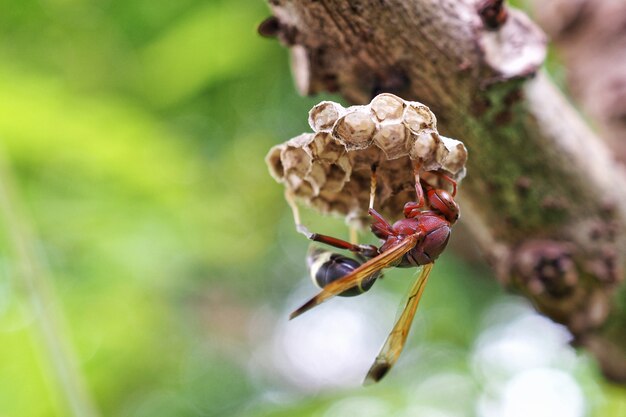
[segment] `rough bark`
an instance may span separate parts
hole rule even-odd
[[[551,37],[560,58],[566,66],[566,76],[569,90],[586,111],[597,123],[602,135],[621,162],[626,163],[626,2],[611,0],[534,0],[533,5],[539,23]]]
[[[622,271],[626,209],[626,180],[605,144],[591,131],[540,69],[545,55],[545,36],[523,13],[501,7],[501,1],[446,0],[386,0],[340,1],[270,0],[273,16],[261,25],[262,34],[275,35],[290,48],[296,85],[302,94],[336,91],[352,103],[363,104],[379,92],[388,92],[427,104],[437,116],[440,133],[463,140],[469,149],[468,174],[461,187],[459,199],[463,218],[474,242],[478,244],[503,283],[527,295],[544,314],[569,327],[577,342],[594,352],[609,377],[626,382],[626,338],[624,334],[624,313],[612,302],[622,280]]]

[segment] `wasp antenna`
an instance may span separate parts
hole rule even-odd
[[[457,182],[444,173],[440,173],[440,174],[444,180],[448,181],[452,186],[453,191],[452,192],[452,197],[456,197],[457,191]]]

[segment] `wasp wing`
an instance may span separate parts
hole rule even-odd
[[[366,385],[380,381],[387,373],[396,362],[405,344],[413,319],[433,265],[432,263],[424,266],[420,274],[411,288],[407,302],[401,314],[385,342],[379,354],[367,374],[364,383]]]
[[[290,319],[294,318],[329,299],[353,287],[360,285],[364,279],[385,268],[392,266],[398,261],[417,244],[419,234],[407,235],[403,240],[383,253],[382,253],[361,265],[349,274],[327,285],[314,297],[304,304],[290,315]]]

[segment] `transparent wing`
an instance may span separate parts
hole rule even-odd
[[[424,266],[420,274],[411,288],[406,304],[401,314],[385,342],[379,354],[367,374],[364,383],[366,385],[380,381],[397,361],[404,346],[415,314],[420,300],[432,268],[434,264],[431,263]]]
[[[329,299],[355,286],[361,285],[364,279],[381,270],[394,264],[416,245],[419,235],[416,234],[407,236],[399,243],[383,253],[366,262],[347,275],[327,285],[314,297],[308,301],[290,315],[290,319],[294,318]]]

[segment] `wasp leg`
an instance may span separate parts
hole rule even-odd
[[[350,242],[354,245],[358,245],[358,230],[355,226],[350,226],[349,230],[350,234]],[[354,252],[355,257],[360,263],[364,263],[368,258],[363,255],[362,253]]]
[[[301,222],[300,214],[299,209],[294,195],[291,191],[285,190],[285,199],[291,208],[295,226],[297,232],[302,234],[309,238],[312,234]]]
[[[382,239],[386,239],[388,237],[396,234],[391,225],[373,208],[368,209],[368,214],[374,218],[374,222],[372,223],[371,228],[372,232],[378,237]]]
[[[356,254],[359,254],[367,258],[371,258],[376,256],[380,253],[377,247],[373,245],[358,244],[354,244],[341,239],[321,234],[316,233],[312,233],[309,237],[311,240],[329,245],[337,248],[342,249],[348,250]]]
[[[456,197],[457,191],[457,182],[444,173],[438,172],[438,175],[443,179],[447,181],[451,184],[453,189],[452,194],[452,198]]]
[[[370,200],[369,203],[368,214],[374,218],[374,220],[371,226],[371,230],[375,235],[381,239],[385,240],[389,236],[395,234],[393,230],[391,225],[374,209],[374,204],[377,185],[377,180],[376,171],[377,167],[374,163],[371,168]]]
[[[420,212],[425,205],[425,201],[423,189],[421,183],[419,172],[420,167],[418,163],[414,161],[413,167],[415,179],[415,188],[416,192],[417,200],[416,202],[409,202],[405,204],[403,212],[406,218],[414,217]]]
[[[371,173],[370,192],[369,209],[373,209],[374,205],[375,197],[377,186],[377,178],[376,173],[377,167],[374,163],[371,168]]]
[[[437,171],[438,172],[433,172],[431,173],[439,177],[450,184],[452,188],[452,192],[451,194],[453,198],[456,197],[457,191],[457,182],[443,172]],[[422,179],[422,185],[426,190],[433,189],[434,187],[426,182],[426,181]]]

